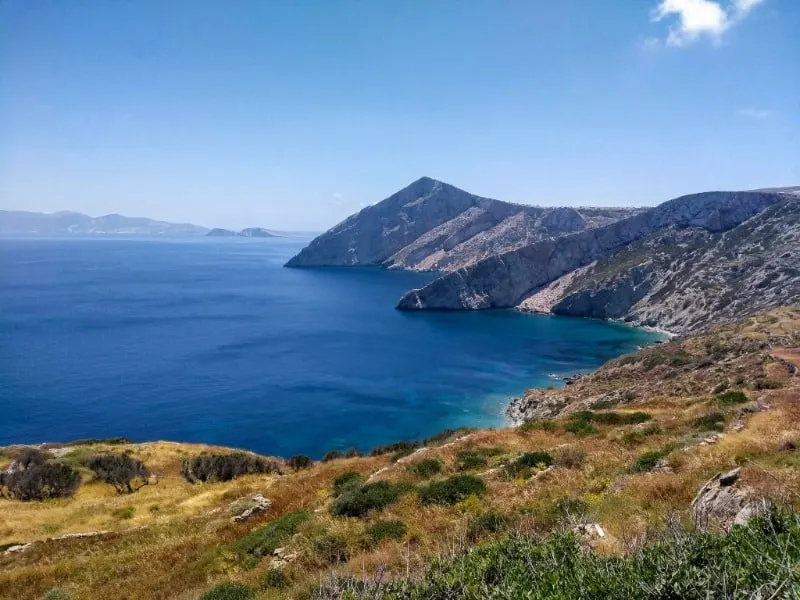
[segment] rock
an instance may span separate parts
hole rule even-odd
[[[236,523],[243,522],[251,518],[252,516],[265,513],[271,504],[272,501],[260,494],[256,494],[250,501],[250,505],[237,515],[236,515],[231,518],[231,522]]]
[[[603,528],[598,523],[582,523],[584,524],[579,524],[573,528],[573,532],[580,536],[586,541],[590,541],[605,538],[606,534]]]
[[[429,451],[429,447],[423,447],[419,448],[406,457],[401,458],[396,461],[397,464],[403,464],[422,454]]]
[[[391,468],[389,467],[383,467],[372,474],[367,480],[367,483],[371,481],[379,475],[389,470]]]
[[[740,483],[740,469],[736,468],[729,472],[717,474],[703,486],[691,503],[692,520],[696,527],[702,530],[707,530],[717,528],[727,531],[735,525],[746,523],[749,518],[761,511],[761,505],[753,499],[750,490]]]
[[[19,544],[11,546],[5,550],[2,554],[5,555],[9,555],[15,553],[23,552],[33,546],[34,542],[28,542],[30,543]]]

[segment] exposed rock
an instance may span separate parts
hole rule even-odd
[[[92,217],[78,212],[64,211],[53,213],[40,213],[24,211],[10,211],[0,210],[0,235],[58,235],[115,234],[138,235],[202,235],[208,232],[207,228],[187,223],[172,223],[140,217],[129,217],[117,214],[112,214],[96,217]]]
[[[578,535],[586,541],[588,541],[605,538],[606,534],[602,526],[596,523],[584,523],[576,525],[572,531]]]
[[[9,555],[15,553],[23,552],[33,546],[34,542],[28,542],[30,543],[19,544],[11,546],[5,550],[2,554],[5,555]]]
[[[764,227],[752,231],[746,227],[733,235],[721,236],[774,205],[780,205],[766,217],[784,223],[787,237],[780,237],[781,243],[794,248],[784,260],[790,260],[797,250],[798,198],[784,194],[755,192],[710,192],[682,197],[665,203],[655,208],[599,228],[549,239],[489,257],[454,273],[446,274],[420,290],[413,290],[402,297],[397,307],[402,310],[445,309],[477,309],[514,307],[570,272],[607,258],[577,279],[585,282],[590,273],[594,283],[582,297],[574,280],[565,289],[580,296],[568,302],[561,301],[552,308],[556,313],[607,318],[629,318],[628,312],[648,295],[662,294],[665,310],[675,310],[668,301],[674,288],[667,287],[671,279],[666,273],[657,284],[652,279],[652,272],[663,273],[662,260],[654,262],[644,240],[657,234],[665,235],[686,230],[706,245],[707,265],[721,274],[730,272],[732,281],[740,281],[739,270],[751,285],[761,284],[760,296],[768,298],[750,309],[749,298],[733,298],[730,314],[738,316],[745,310],[753,310],[785,302],[785,294],[798,292],[791,286],[784,292],[785,285],[773,286],[771,281],[759,277],[745,255],[734,264],[724,264],[720,257],[736,251],[737,241],[741,236],[763,241],[770,239]],[[708,274],[700,274],[691,261],[683,260],[674,269],[683,276],[707,282]],[[659,311],[643,311],[637,322],[643,325],[661,324],[664,319]],[[597,268],[604,272],[625,273],[624,278],[613,278],[613,286],[596,283]],[[700,325],[696,319],[677,319],[673,329],[687,331]],[[799,285],[800,273],[795,270],[779,275],[787,277],[792,285]],[[718,299],[731,295],[732,287],[720,281]],[[692,310],[692,315],[715,314],[706,306],[701,305]],[[645,245],[634,257],[622,253],[637,247],[636,243]],[[653,243],[672,250],[665,239]],[[764,286],[774,293],[763,294]],[[678,247],[681,254],[688,249]],[[699,282],[695,287],[703,293]]]
[[[454,271],[489,256],[525,246],[544,239],[600,226],[641,211],[633,208],[547,208],[513,204],[474,195],[442,182],[424,177],[390,197],[355,214],[317,238],[286,264],[291,267],[320,265],[341,266],[382,266],[395,269]]]
[[[237,523],[245,521],[251,518],[252,516],[265,513],[271,504],[272,501],[260,494],[257,494],[251,498],[250,505],[237,515],[236,515],[231,518],[231,522]]]
[[[746,523],[748,519],[758,513],[763,506],[751,497],[751,493],[740,481],[740,467],[728,472],[717,474],[703,486],[691,503],[692,520],[696,527],[703,530],[718,528],[728,531],[732,526]]]

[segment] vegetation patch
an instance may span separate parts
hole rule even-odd
[[[397,520],[388,520],[384,521],[379,521],[367,527],[365,531],[365,535],[372,544],[376,545],[385,540],[390,539],[401,539],[406,535],[407,527],[403,521]]]
[[[753,387],[757,390],[767,390],[778,389],[782,388],[784,384],[780,381],[775,379],[767,378],[759,378],[754,381]]]
[[[234,550],[248,567],[255,564],[255,559],[270,555],[296,533],[299,526],[309,518],[309,512],[299,511],[284,515],[262,527],[256,529],[246,536],[234,543]]]
[[[419,490],[419,498],[422,503],[426,505],[438,504],[441,505],[453,505],[471,496],[481,496],[485,494],[486,490],[485,484],[480,478],[470,475],[462,475],[454,476],[444,480],[430,483]]]
[[[313,464],[313,460],[309,457],[305,455],[295,455],[288,458],[286,462],[287,466],[295,471],[310,468]]]
[[[662,459],[663,459],[675,448],[672,446],[668,446],[660,449],[646,451],[641,454],[630,468],[629,471],[633,473],[639,473],[652,471]]]
[[[105,454],[93,456],[88,459],[86,464],[93,473],[97,479],[113,486],[118,494],[133,493],[148,483],[151,474],[150,471],[142,461],[132,457],[126,453],[119,454]]]
[[[532,419],[524,422],[518,428],[518,432],[526,433],[536,431],[540,431],[553,432],[557,431],[558,427],[554,421],[545,419]]]
[[[504,531],[509,527],[509,518],[501,513],[493,512],[486,512],[476,517],[469,522],[467,531],[468,539],[474,541],[486,534],[492,534]]]
[[[70,446],[82,446],[105,445],[120,445],[133,444],[133,441],[126,437],[111,437],[107,438],[95,438],[81,439],[69,442],[65,445]]]
[[[190,483],[213,481],[229,481],[243,475],[261,473],[273,473],[279,471],[278,465],[273,461],[269,461],[257,456],[242,452],[234,452],[236,453],[215,455],[205,454],[183,461],[182,468],[182,474]]]
[[[432,458],[423,460],[409,467],[409,470],[420,477],[427,479],[441,472],[442,470],[442,463],[437,459]]]
[[[81,479],[79,473],[71,467],[63,463],[47,461],[47,455],[36,449],[29,448],[22,451],[17,457],[18,470],[11,473],[0,473],[0,495],[22,501],[30,501],[69,497],[75,493],[80,485]]]
[[[488,458],[502,454],[506,451],[502,448],[492,447],[482,448],[468,447],[458,452],[456,456],[457,462],[457,467],[459,471],[468,471],[483,468],[488,465]]]
[[[200,600],[251,600],[255,594],[254,590],[245,584],[238,582],[225,582],[217,585],[201,597]]]
[[[721,432],[724,428],[725,416],[720,412],[713,412],[697,418],[693,423],[694,427],[702,431],[716,431]]]
[[[333,492],[335,496],[339,496],[344,492],[349,489],[358,487],[361,482],[361,477],[360,473],[353,471],[349,471],[337,476],[334,480]]]
[[[509,479],[527,479],[535,472],[551,466],[554,462],[553,456],[546,452],[538,451],[524,453],[520,456],[510,463],[505,466],[504,470],[505,476]]]
[[[728,391],[718,395],[714,399],[719,403],[725,405],[732,405],[745,403],[749,401],[749,399],[746,394],[740,391]]]
[[[313,543],[315,552],[324,562],[331,564],[348,561],[350,555],[348,549],[346,540],[342,536],[332,533],[326,533],[314,539]]]
[[[408,484],[381,481],[373,483],[368,483],[364,485],[347,489],[333,501],[330,507],[330,512],[333,516],[346,517],[362,517],[374,510],[380,510],[396,502],[402,494],[411,489]]]

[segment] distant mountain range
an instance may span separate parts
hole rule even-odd
[[[800,295],[800,188],[775,188],[753,191],[700,193],[671,200],[653,208],[610,209],[604,208],[543,208],[517,205],[479,197],[431,178],[423,178],[386,199],[355,214],[317,238],[286,264],[291,267],[376,265],[391,268],[443,271],[442,276],[420,289],[407,292],[396,306],[402,310],[471,310],[507,308],[566,315],[621,320],[636,325],[658,326],[680,333],[698,331],[760,310],[797,301]]]
[[[182,236],[207,236],[274,237],[288,237],[310,235],[301,233],[279,232],[255,227],[235,231],[217,228],[213,229],[188,223],[175,223],[140,217],[129,217],[117,214],[93,217],[81,213],[68,211],[48,213],[0,210],[0,235],[66,235],[75,234],[80,235],[103,234],[133,235]]]

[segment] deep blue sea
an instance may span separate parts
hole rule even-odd
[[[83,238],[27,239],[0,239],[0,444],[71,440],[90,437],[126,436],[138,441],[162,439],[215,443],[279,455],[303,453],[318,457],[329,449],[366,448],[404,438],[417,438],[460,425],[503,426],[503,405],[527,388],[560,384],[549,375],[592,370],[607,360],[658,338],[653,334],[599,321],[526,315],[510,311],[466,313],[400,313],[393,308],[402,292],[425,284],[433,275],[366,269],[286,269],[281,266],[309,240],[224,238],[158,239]]]

